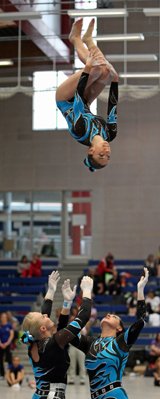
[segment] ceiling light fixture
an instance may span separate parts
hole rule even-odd
[[[122,34],[106,35],[99,35],[95,37],[93,37],[94,40],[101,41],[133,41],[145,40],[145,38],[143,34],[142,33],[138,33],[136,34]]]
[[[148,73],[131,73],[127,72],[129,73],[119,73],[119,75],[118,73],[119,77],[124,78],[160,78],[160,72]]]
[[[67,12],[69,16],[74,18],[77,17],[83,17],[87,16],[91,17],[95,16],[96,17],[121,17],[128,16],[128,14],[127,10],[122,8],[116,9],[109,9],[103,8],[105,9],[78,9],[68,10],[68,12]]]
[[[156,16],[160,16],[160,8],[145,8],[144,7],[143,12],[146,16],[152,16],[152,17]]]
[[[126,54],[108,55],[108,54],[104,56],[111,62],[125,62],[123,61],[132,62],[150,61],[155,61],[159,58],[154,54]]]
[[[0,66],[9,66],[13,65],[13,61],[11,60],[5,59],[7,60],[0,60]]]
[[[40,12],[35,11],[33,12],[1,12],[0,15],[0,21],[4,21],[5,20],[10,21],[8,20],[16,21],[21,20],[36,19],[40,19],[42,18],[42,14],[41,16]]]

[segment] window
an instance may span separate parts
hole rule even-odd
[[[59,110],[57,109],[55,97],[57,87],[67,79],[67,75],[66,75],[61,71],[58,72],[54,71],[44,71],[40,72],[35,72],[33,76],[33,87],[34,91],[33,98],[33,107],[32,105],[33,110],[32,125],[33,130],[43,130],[64,129],[68,129],[68,127],[65,119]]]
[[[64,129],[68,129],[67,123],[65,119],[61,113],[57,108],[55,98],[56,90],[59,85],[65,81],[69,77],[62,71],[44,71],[40,72],[35,72],[33,75],[33,88],[34,92],[33,97],[33,103],[32,107],[33,111],[32,120],[32,130],[45,130]],[[97,0],[90,1],[82,0],[83,1],[75,6],[78,8],[90,8],[92,9],[97,8]],[[75,53],[75,69],[77,70],[83,68],[84,66],[79,60]],[[91,110],[95,115],[97,112],[97,99],[91,104]],[[83,30],[85,31],[87,28],[91,18],[85,17],[83,23]],[[97,29],[97,18],[95,18],[95,28],[93,34],[96,37]]]

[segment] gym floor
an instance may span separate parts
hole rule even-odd
[[[155,387],[153,383],[153,377],[133,376],[123,376],[123,385],[128,395],[129,399],[160,399],[160,387]],[[28,387],[25,381],[24,381],[22,386],[19,391],[14,390],[7,385],[6,381],[0,381],[0,397],[4,399],[31,399],[33,395],[34,390]],[[89,389],[88,378],[86,377],[86,385],[79,385],[78,380],[78,376],[75,385],[68,385],[66,393],[66,399],[83,399],[90,399],[90,394]]]

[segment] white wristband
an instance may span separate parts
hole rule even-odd
[[[64,299],[63,306],[62,307],[66,309],[69,309],[70,310],[72,303],[72,301],[65,301]]]

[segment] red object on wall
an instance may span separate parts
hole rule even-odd
[[[61,14],[61,33],[62,35],[66,35],[68,36],[71,29],[71,21],[70,17],[66,14]],[[63,0],[63,3],[61,5],[61,10],[67,10],[71,8],[71,4],[67,2],[69,1],[67,0]],[[70,48],[71,48],[71,44],[68,38],[64,39],[62,37],[63,42]]]
[[[77,214],[86,214],[87,222],[87,223],[84,227],[84,235],[86,236],[90,236],[91,234],[91,203],[84,203],[78,202],[80,203],[73,203],[73,208],[72,215]],[[72,254],[75,255],[80,255],[81,253],[81,245],[80,247],[81,239],[81,230],[80,226],[72,226],[71,224],[71,228],[72,248]],[[89,191],[85,192],[79,192],[75,191],[77,192],[72,192],[72,197],[80,197],[78,198],[86,197],[90,197],[90,193]]]

